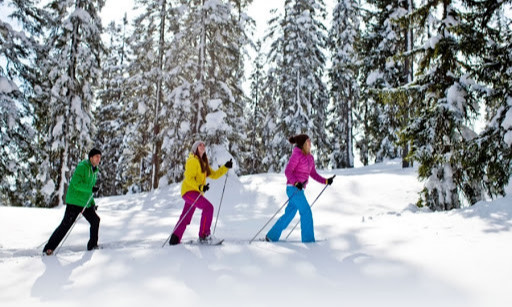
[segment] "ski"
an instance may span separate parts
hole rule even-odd
[[[219,239],[221,240],[217,240],[214,242],[201,242],[198,240],[191,240],[184,242],[181,243],[183,244],[189,245],[206,246],[217,246],[222,245],[222,244],[224,241],[224,239]]]
[[[115,241],[100,243],[98,249],[110,251],[128,249],[151,249],[156,247],[160,242],[156,240],[146,239],[138,239],[134,240],[129,240]],[[0,263],[3,259],[23,257],[35,257],[39,256],[50,257],[55,256],[55,254],[48,256],[43,253],[40,248],[16,249],[8,249],[4,248],[0,250]],[[235,239],[231,238],[226,240],[224,239],[216,240],[212,243],[208,243],[200,242],[196,239],[183,240],[180,244],[191,245],[217,246],[224,245],[225,241],[232,245],[243,245],[248,243],[249,241],[245,239]],[[67,245],[62,248],[58,255],[71,255],[77,253],[89,252],[84,245]],[[263,243],[270,245],[303,244],[300,240],[282,240],[275,242],[269,242],[264,239],[266,238],[257,238],[252,242],[260,244]],[[317,243],[328,241],[325,239],[316,240]]]

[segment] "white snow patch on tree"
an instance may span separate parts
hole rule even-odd
[[[502,125],[503,129],[507,130],[512,128],[512,108],[510,108],[507,113],[506,112],[505,118],[501,125]]]
[[[220,105],[222,104],[222,100],[220,99],[212,99],[208,101],[208,106],[209,106],[211,110],[217,110]]]
[[[190,129],[190,123],[186,122],[181,122],[179,130],[180,135],[181,134],[187,134]]]
[[[508,146],[512,146],[512,108],[510,108],[507,112],[505,116],[504,120],[501,125],[505,130],[510,130],[505,133],[504,137],[504,141]],[[507,101],[509,105],[512,105],[512,98],[508,97]]]
[[[70,15],[71,18],[76,17],[80,19],[83,23],[88,23],[91,19],[91,18],[90,14],[86,11],[82,9],[78,8],[76,8],[74,12]]]
[[[463,111],[463,107],[466,101],[465,96],[466,96],[466,92],[460,87],[459,83],[454,83],[449,89],[448,87],[447,93],[448,109],[449,109],[458,113]]]
[[[366,80],[367,85],[373,85],[377,80],[378,79],[383,77],[383,76],[382,72],[378,71],[373,71],[368,75],[367,82]]]
[[[16,84],[4,77],[0,76],[0,93],[3,93],[8,94],[15,91],[19,91],[18,86],[17,88]]]
[[[41,192],[47,196],[50,196],[55,190],[55,183],[50,179],[43,187],[41,190]]]
[[[504,136],[504,141],[508,146],[512,146],[512,131],[508,131]]]
[[[83,113],[82,110],[82,102],[80,97],[78,96],[74,96],[72,99],[71,104],[71,108],[74,114],[79,115],[80,115]]]
[[[213,135],[217,132],[228,132],[232,129],[225,123],[224,118],[226,117],[226,113],[222,111],[218,111],[213,113],[209,113],[206,117],[206,122],[203,127],[204,131],[209,135]]]
[[[440,37],[439,36],[435,36],[426,41],[423,47],[423,49],[435,49],[436,45],[439,43],[440,39]]]
[[[235,170],[237,166],[233,157],[225,147],[226,146],[220,145],[215,144],[210,146],[209,147],[209,153],[208,153],[210,165],[215,169],[217,166],[221,166],[231,159],[233,159],[233,169]]]
[[[138,104],[138,108],[137,110],[140,115],[144,115],[147,111],[147,109],[146,105],[142,102]]]
[[[14,173],[17,171],[17,165],[18,165],[15,161],[11,160],[12,161],[8,161],[7,166],[7,170],[8,168],[9,172]]]
[[[57,119],[56,123],[53,129],[52,134],[54,137],[58,137],[58,136],[62,135],[62,128],[64,121],[64,120],[63,116],[58,116]]]

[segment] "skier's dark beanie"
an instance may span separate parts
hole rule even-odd
[[[94,148],[92,149],[91,149],[88,155],[89,159],[96,155],[99,155],[97,154],[101,155],[101,151],[99,149],[95,148]]]

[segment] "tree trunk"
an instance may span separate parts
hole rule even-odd
[[[165,33],[166,11],[166,2],[167,1],[163,0],[160,15],[161,20],[160,27],[159,52],[158,59],[158,68],[159,74],[157,82],[157,91],[154,118],[153,140],[152,177],[152,188],[157,190],[159,183],[160,159],[162,142],[160,139],[160,122],[159,118],[160,108],[163,99],[162,88],[162,78],[163,62],[165,42]]]
[[[410,57],[405,57],[405,73],[407,77],[407,83],[410,84],[413,80],[413,61],[411,61]],[[407,25],[405,36],[406,52],[411,52],[413,48],[412,43],[413,45],[413,30]],[[409,153],[409,142],[406,142],[402,150],[402,168],[407,168],[412,167],[412,163],[411,163],[406,159]],[[405,8],[408,12],[412,13],[413,9],[413,4],[412,0],[405,0]],[[410,114],[409,113],[411,108],[408,107],[405,114],[404,123],[409,123]]]

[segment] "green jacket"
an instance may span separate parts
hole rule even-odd
[[[86,207],[94,206],[95,204],[93,197],[92,189],[96,182],[97,178],[98,168],[94,171],[91,163],[89,159],[85,159],[78,164],[73,174],[68,187],[65,200],[66,204],[76,205],[82,207],[88,206]]]

